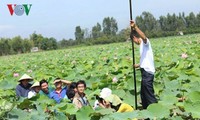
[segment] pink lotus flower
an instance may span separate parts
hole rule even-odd
[[[117,77],[114,77],[112,81],[114,83],[116,83],[118,81]]]
[[[19,73],[15,73],[14,72],[13,77],[18,77],[19,75]]]
[[[181,57],[184,59],[188,57],[189,56],[185,53],[184,54],[183,52]]]

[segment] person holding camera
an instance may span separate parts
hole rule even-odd
[[[103,105],[105,105],[105,103],[103,103],[103,98],[105,98],[111,95],[112,94],[112,90],[108,88],[103,88],[100,93],[100,96],[96,95],[96,99],[97,99],[94,104],[93,108],[94,110],[98,108],[98,107],[102,107],[105,108],[107,107]]]
[[[130,112],[134,110],[133,107],[132,108],[129,104],[122,102],[122,100],[116,95],[112,94],[112,90],[108,88],[103,88],[100,93],[100,96],[97,95],[96,98],[98,102],[98,107],[107,108],[109,108],[113,109],[117,112]],[[96,110],[97,108],[97,107],[95,108]]]

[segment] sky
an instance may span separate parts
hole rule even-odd
[[[80,25],[82,29],[89,29],[90,32],[92,28],[98,21],[101,25],[103,20],[106,17],[114,17],[117,21],[119,29],[120,30],[129,26],[130,17],[129,10],[129,0],[0,0],[0,38],[2,37],[11,38],[19,35],[23,38],[27,38],[34,32],[41,34],[45,37],[53,37],[58,40],[74,38],[75,27]],[[195,14],[200,13],[200,0],[154,0],[132,0],[133,14],[134,19],[137,15],[141,15],[143,11],[147,11],[153,14],[157,18],[162,15],[167,15],[167,13],[173,14],[173,12],[177,14],[184,11],[187,16],[190,12],[194,12]],[[14,13],[11,17],[7,4],[15,4],[19,5],[26,4],[32,4],[28,17],[25,13],[21,16],[18,16]]]

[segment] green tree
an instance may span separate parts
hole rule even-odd
[[[160,26],[163,31],[167,31],[169,29],[167,28],[168,22],[167,24],[168,20],[167,22],[167,17],[163,16],[160,16],[159,21]]]
[[[186,20],[189,28],[190,27],[193,28],[191,27],[196,27],[196,24],[197,22],[195,14],[192,12],[189,14],[190,15],[186,17]]]
[[[127,29],[123,29],[119,32],[118,36],[120,36],[123,40],[124,41],[131,39],[130,38],[130,33],[131,31],[130,27],[125,28]]]
[[[11,44],[12,48],[15,53],[22,53],[23,51],[23,43],[21,42],[23,42],[21,37],[19,36],[15,37],[12,39],[12,40]]]
[[[92,28],[92,38],[96,39],[97,38],[101,36],[101,29],[102,31],[101,26],[98,22],[95,27],[94,25]]]
[[[113,17],[109,18],[111,17],[106,17],[105,19],[104,17],[103,24],[103,33],[106,35],[116,35],[117,31],[118,31],[118,27],[117,22]]]
[[[31,48],[32,48],[34,43],[32,43],[34,42],[28,39],[24,39],[22,42],[23,48],[23,52],[30,52]]]
[[[84,39],[87,39],[91,37],[91,36],[90,32],[88,28],[85,28],[83,31],[84,35]]]
[[[143,12],[142,15],[136,17],[136,20],[135,20],[137,24],[140,28],[140,29],[146,33],[148,35],[146,36],[152,37],[156,37],[158,32],[162,30],[161,29],[160,26],[159,21],[157,21],[155,17],[149,12]]]
[[[180,31],[184,30],[187,26],[187,25],[186,21],[184,17],[184,13],[181,14],[180,12],[177,20],[177,30]]]
[[[10,43],[9,45],[9,40],[11,39],[1,38],[0,41],[0,55],[6,55],[10,54],[11,48]]]
[[[137,25],[142,29],[140,30],[146,31],[150,31],[157,28],[156,27],[157,22],[154,16],[149,12],[143,12],[141,16],[137,17],[136,16],[136,21]]]
[[[38,44],[38,40],[37,42],[38,38],[38,36],[35,31],[34,33],[30,35],[30,40],[32,40],[34,44],[35,47],[39,47]]]
[[[111,35],[116,35],[116,34],[118,30],[118,25],[116,19],[115,20],[112,16],[110,20],[111,24]]]
[[[200,27],[200,11],[196,16],[196,23],[197,21],[196,26],[199,27]]]
[[[75,37],[79,44],[80,43],[81,43],[84,37],[84,31],[82,30],[80,26],[76,26],[75,31]]]
[[[39,47],[37,48],[42,49],[42,44],[44,43],[42,43],[45,38],[40,34],[38,34],[37,37],[37,41],[36,42],[37,46],[35,47]]]
[[[34,47],[39,47],[37,48],[41,49],[41,45],[44,44],[42,42],[44,38],[41,34],[36,34],[36,32],[34,32],[34,33],[30,35],[30,40],[32,40],[34,44]]]
[[[43,50],[47,50],[48,48],[48,38],[43,38],[40,43],[41,46],[39,47]]]
[[[48,39],[48,49],[54,49],[54,50],[58,48],[57,41],[55,38],[52,37]]]

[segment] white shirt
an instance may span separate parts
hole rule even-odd
[[[28,99],[32,98],[32,97],[36,96],[37,93],[33,90],[32,90],[28,92]]]
[[[149,39],[147,37],[147,41],[146,45],[143,41],[144,40],[141,40],[140,47],[140,68],[142,68],[147,72],[151,74],[154,74],[155,72],[154,62],[153,53]]]

